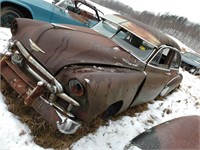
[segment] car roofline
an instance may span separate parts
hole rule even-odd
[[[133,34],[134,34],[139,37],[143,40],[153,45],[157,48],[161,46],[162,45],[167,45],[175,47],[180,50],[180,48],[176,42],[172,39],[167,36],[163,33],[156,29],[133,18],[127,17],[128,16],[124,16],[117,14],[110,14],[100,17],[102,18],[105,20],[106,20],[110,21],[127,30]],[[134,28],[134,32],[133,30]]]

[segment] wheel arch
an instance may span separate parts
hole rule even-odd
[[[26,18],[30,18],[33,19],[33,15],[30,8],[29,9],[26,5],[13,3],[11,2],[2,2],[1,5],[1,9],[5,7],[14,7],[18,9],[24,14]]]
[[[102,114],[101,117],[104,119],[106,119],[118,113],[122,107],[123,106],[123,102],[124,101],[120,100],[118,101],[117,101],[109,106],[107,108]]]
[[[161,96],[166,96],[167,95],[172,91],[179,86],[183,78],[183,75],[182,74],[178,74],[178,75],[169,81],[161,92],[160,95]]]

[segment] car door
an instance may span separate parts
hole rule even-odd
[[[151,59],[147,65],[145,70],[146,74],[146,78],[137,95],[133,101],[133,102],[130,107],[134,106],[147,102],[147,101],[155,99],[157,97],[168,82],[170,78],[171,74],[170,68],[171,62],[173,58],[173,49],[170,49],[170,47],[163,47],[157,52],[155,56]]]
[[[74,7],[76,6],[72,6],[71,0],[67,0],[59,2],[55,4],[54,5],[53,14],[51,19],[51,23],[55,23],[68,24],[81,26],[85,26],[84,23],[75,18],[71,13],[74,14],[76,14],[69,10],[68,11],[68,7]]]
[[[66,0],[64,1],[59,3],[59,2],[55,4],[55,8],[54,9],[52,18],[51,22],[62,23],[74,25],[87,27],[91,27],[95,25],[100,20],[94,16],[92,15],[99,14],[88,4],[84,2],[86,1],[78,1],[78,0],[74,3],[70,0]],[[94,13],[91,13],[92,12]]]

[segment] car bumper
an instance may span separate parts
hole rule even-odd
[[[55,85],[53,85],[41,77],[38,78],[42,80],[35,81],[35,80],[22,71],[18,65],[12,63],[11,59],[13,54],[9,54],[9,55],[2,57],[0,63],[1,68],[0,70],[1,74],[7,81],[24,99],[24,103],[27,105],[32,107],[53,126],[55,127],[61,132],[65,134],[73,134],[81,125],[80,123],[73,120],[73,114],[70,113],[71,109],[75,106],[75,107],[80,105],[79,104],[69,96],[62,92],[62,89],[58,89],[58,81],[55,81]],[[46,90],[47,92],[47,90],[53,94],[50,95],[53,95],[54,99],[58,97],[63,99],[69,103],[68,107],[66,112],[62,107],[61,107],[53,101],[45,98],[43,95]],[[24,51],[25,50],[19,42],[17,46],[20,51]],[[36,66],[36,67],[41,69],[40,66]],[[51,92],[52,86],[54,90],[52,90]],[[57,79],[52,78],[55,80]],[[24,56],[23,52],[22,53]]]

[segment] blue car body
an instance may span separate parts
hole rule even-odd
[[[33,19],[47,22],[54,23],[69,24],[81,26],[90,27],[94,26],[98,21],[99,20],[95,20],[87,18],[70,11],[66,9],[64,9],[52,3],[52,4],[42,0],[0,0],[1,5],[1,9],[6,6],[14,6],[17,8],[19,8],[27,11],[23,11],[25,12],[29,12],[31,15],[31,19]]]
[[[198,53],[190,52],[186,52],[182,54],[182,60],[181,67],[185,70],[189,72],[194,75],[200,75],[200,55]]]

